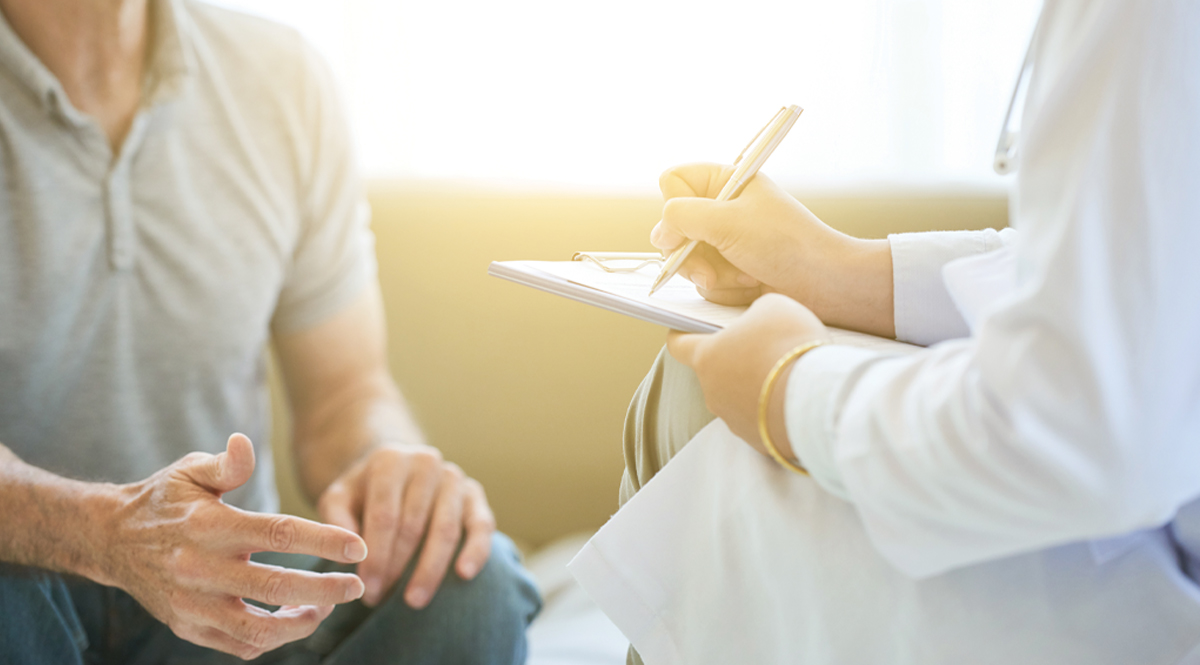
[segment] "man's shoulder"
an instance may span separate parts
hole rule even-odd
[[[205,55],[237,70],[242,76],[262,82],[279,81],[295,83],[296,77],[309,78],[314,75],[313,69],[320,61],[311,45],[293,28],[269,19],[199,0],[180,0],[190,24],[189,29],[194,47]]]
[[[265,49],[270,50],[280,49],[294,52],[304,48],[304,40],[294,28],[262,16],[200,0],[179,0],[199,35],[209,40],[231,41],[249,46],[253,50]]]

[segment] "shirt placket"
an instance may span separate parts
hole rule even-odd
[[[108,172],[105,184],[105,206],[108,242],[108,255],[110,267],[115,272],[127,271],[132,267],[136,252],[136,231],[134,216],[132,165],[145,132],[147,116],[145,111],[140,111],[134,120],[118,155]]]

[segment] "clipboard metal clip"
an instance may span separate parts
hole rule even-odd
[[[665,259],[661,254],[653,252],[576,252],[572,257],[572,261],[589,261],[608,273],[630,273],[635,272],[648,265],[661,265]],[[630,262],[639,262],[634,265],[611,265],[613,261]]]

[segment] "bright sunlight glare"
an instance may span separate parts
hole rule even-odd
[[[949,0],[744,0],[734,3],[699,0],[610,0],[602,4],[538,0],[431,2],[377,0],[221,0],[223,4],[292,24],[316,44],[334,68],[348,105],[363,167],[369,177],[521,183],[602,191],[654,191],[660,171],[688,160],[729,162],[780,106],[795,103],[807,110],[763,172],[798,188],[1004,188],[1005,181],[991,172],[992,153],[1011,89],[1040,4],[1037,0],[979,1]]]

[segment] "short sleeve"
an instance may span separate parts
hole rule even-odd
[[[376,279],[374,240],[370,227],[370,211],[363,182],[358,172],[349,129],[329,67],[305,44],[301,61],[301,98],[308,150],[297,151],[299,158],[301,229],[291,259],[291,263],[280,294],[272,325],[274,332],[293,332],[314,326],[346,307]]]

